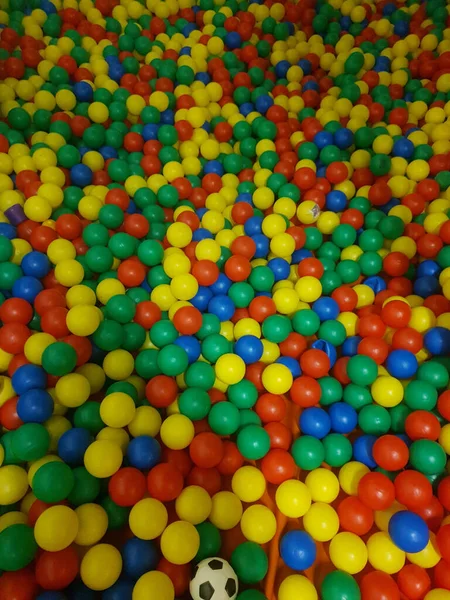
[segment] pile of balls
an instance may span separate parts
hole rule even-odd
[[[441,600],[450,600],[450,34],[450,3],[441,0],[0,0],[0,599],[7,600]]]

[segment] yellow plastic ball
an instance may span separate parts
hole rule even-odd
[[[77,305],[95,305],[96,301],[96,296],[94,291],[90,288],[84,285],[75,285],[68,290],[66,294],[66,304],[69,309]],[[96,288],[98,289],[103,282]]]
[[[90,388],[92,394],[99,392],[103,387],[106,378],[101,366],[93,363],[86,363],[80,367],[76,371],[76,373],[82,375],[88,381]]]
[[[305,483],[311,493],[311,497],[313,501],[322,502],[329,504],[335,500],[339,493],[340,487],[338,477],[331,471],[323,468],[319,468],[309,472],[305,480]]]
[[[183,521],[175,521],[166,528],[161,537],[160,543],[163,556],[170,562],[177,565],[181,565],[186,564],[193,560],[200,546],[200,536],[193,524]]]
[[[432,590],[431,590],[424,596],[424,600],[450,600],[450,591],[446,589],[440,588],[436,588]]]
[[[108,528],[108,516],[104,508],[98,504],[92,503],[86,503],[75,509],[75,513],[78,519],[78,531],[74,541],[77,544],[83,546],[90,546],[99,542],[105,534]]]
[[[164,573],[160,571],[150,571],[141,576],[136,583],[133,589],[132,600],[175,600],[175,593],[173,584],[170,578]]]
[[[85,305],[77,305],[70,309],[66,317],[66,323],[70,332],[81,337],[86,337],[93,334],[100,324],[100,314],[98,310],[95,306]]]
[[[306,225],[310,225],[314,223],[318,220],[320,214],[320,210],[319,205],[312,201],[309,200],[300,202],[297,209],[297,217],[301,223]]]
[[[174,297],[179,300],[190,300],[197,294],[199,285],[197,281],[194,276],[189,273],[185,273],[187,274],[178,275],[173,278],[170,284],[170,290]]]
[[[291,388],[293,380],[293,376],[290,370],[284,365],[277,363],[266,366],[262,375],[262,383],[264,387],[269,393],[278,394],[284,394]]]
[[[141,406],[137,408],[131,421],[128,425],[128,430],[133,437],[136,437],[144,435],[154,437],[159,433],[162,422],[162,418],[159,412],[154,407],[148,406]]]
[[[79,262],[75,260],[69,259],[70,260],[65,260],[58,263],[55,268],[55,276],[58,282],[59,283],[66,287],[70,287],[81,283],[84,277],[84,268]]]
[[[55,390],[57,401],[62,405],[69,408],[75,408],[85,403],[89,398],[91,391],[91,387],[87,378],[78,373],[70,373],[59,378],[56,383]]]
[[[230,530],[238,524],[242,515],[243,509],[241,501],[235,493],[227,491],[222,491],[215,494],[212,498],[212,509],[209,518],[212,524],[221,530]]]
[[[52,552],[56,552],[64,549],[71,545],[74,541],[78,532],[79,525],[77,516],[74,510],[66,506],[60,505],[56,505],[48,508],[40,515],[35,524],[34,533],[37,544],[44,550]]]
[[[195,485],[191,485],[183,489],[181,493],[176,500],[175,505],[176,513],[180,520],[186,521],[194,525],[204,522],[209,517],[212,507],[212,501],[210,496],[204,488]]]
[[[373,568],[390,574],[396,573],[405,565],[405,552],[399,549],[392,541],[388,533],[384,532],[377,532],[370,536],[367,542],[368,559]]]
[[[303,600],[318,600],[318,593],[313,583],[305,576],[297,574],[293,574],[285,578],[280,585],[278,592],[278,600],[292,600],[300,597]]]
[[[103,591],[112,586],[116,582],[120,575],[122,568],[122,558],[118,549],[109,544],[97,544],[89,549],[82,559],[80,567],[80,576],[84,584],[90,589],[97,591]]]
[[[311,507],[311,493],[307,486],[302,482],[293,479],[285,481],[278,486],[275,497],[276,503],[278,508],[282,514],[290,518],[299,518],[305,515]]]
[[[232,385],[240,382],[245,376],[246,367],[242,358],[236,355],[227,353],[220,356],[215,365],[216,376],[225,384]]]
[[[149,540],[155,539],[161,535],[167,525],[168,519],[168,515],[167,510],[163,503],[158,500],[151,498],[144,498],[136,503],[131,509],[129,517],[129,525],[133,534],[140,539]]]
[[[125,380],[132,374],[134,367],[134,362],[133,355],[129,352],[122,349],[110,351],[103,360],[103,368],[106,376],[114,380],[119,381]]]
[[[110,477],[119,470],[123,460],[123,455],[119,446],[110,441],[104,440],[95,440],[87,449],[84,456],[84,464],[88,472],[95,477],[100,478],[105,478]]]
[[[340,532],[331,541],[329,548],[329,553],[331,561],[336,568],[344,571],[352,575],[360,572],[366,566],[368,558],[368,554],[366,546],[359,536],[353,533],[345,532]]]
[[[76,251],[74,246],[70,241],[62,239],[57,239],[50,243],[47,249],[47,255],[51,262],[55,265],[64,260],[75,259],[76,255]]]
[[[161,425],[160,432],[161,439],[164,445],[171,449],[181,450],[189,446],[195,434],[193,422],[182,414],[173,414],[166,418]]]
[[[406,556],[410,562],[425,569],[429,569],[435,566],[441,560],[441,556],[436,542],[436,537],[434,533],[430,531],[430,538],[425,548],[419,552],[415,553],[407,553]]]
[[[102,420],[107,426],[119,428],[127,426],[133,419],[135,412],[135,404],[131,396],[123,392],[114,392],[105,396],[100,405],[100,416]]]
[[[320,282],[317,278],[310,276],[305,276],[299,278],[295,285],[295,290],[297,293],[300,300],[304,302],[310,303],[315,301],[321,296],[322,292],[322,286]]]
[[[260,544],[264,544],[270,541],[275,535],[277,525],[275,516],[271,510],[262,504],[254,504],[246,509],[243,514],[241,520],[241,529],[243,534],[247,540]]]
[[[255,467],[247,465],[240,468],[234,473],[231,484],[232,486],[232,490],[238,497],[241,501],[249,503],[258,501],[264,494],[266,487],[266,481],[260,470]]]
[[[0,468],[0,505],[9,505],[20,501],[24,497],[28,490],[28,480],[26,471],[21,467],[14,465],[5,465]]]
[[[384,375],[377,378],[371,387],[371,393],[374,401],[378,404],[386,408],[390,408],[399,405],[403,399],[404,393],[404,388],[399,380],[390,376]]]
[[[166,233],[167,239],[171,246],[178,248],[183,248],[191,242],[192,238],[192,230],[187,224],[179,222],[180,223],[174,223],[169,226]]]
[[[304,528],[311,536],[315,540],[319,542],[327,542],[334,538],[339,530],[339,518],[337,513],[334,508],[327,504],[320,502],[314,502],[311,506],[307,513],[303,516],[303,524]]]

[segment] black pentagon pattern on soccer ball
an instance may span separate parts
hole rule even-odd
[[[223,563],[222,561],[217,559],[212,559],[214,560],[209,561],[208,566],[214,571],[223,569]]]
[[[232,578],[228,578],[225,588],[226,592],[231,599],[235,594],[237,590],[236,581]]]
[[[199,595],[202,600],[211,600],[215,592],[214,588],[213,587],[209,581],[202,583],[199,587]]]

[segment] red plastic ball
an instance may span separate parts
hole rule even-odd
[[[359,482],[358,487],[358,496],[361,501],[372,510],[385,510],[391,506],[395,499],[395,488],[393,483],[384,473],[372,472],[364,475]]]
[[[162,502],[170,502],[176,499],[180,494],[184,485],[182,472],[173,464],[169,463],[160,463],[150,470],[147,477],[147,486],[150,496]]]
[[[359,536],[364,535],[370,531],[374,521],[373,511],[357,497],[353,496],[349,496],[340,502],[337,511],[339,518],[341,529],[354,533]]]
[[[223,459],[224,453],[223,443],[219,436],[211,432],[203,432],[194,437],[189,448],[189,453],[192,460],[198,467],[209,468],[216,467],[221,461]]]
[[[404,468],[408,462],[409,456],[409,452],[408,447],[404,441],[394,435],[383,435],[375,443],[372,450],[373,456],[374,459],[381,468],[390,471],[397,471]]]
[[[191,306],[185,306],[178,309],[173,318],[173,323],[178,332],[183,335],[193,335],[198,332],[202,325],[202,315],[199,310]]]
[[[222,486],[222,482],[221,475],[217,468],[206,468],[194,466],[187,479],[187,485],[195,485],[201,487],[207,491],[210,496],[212,496],[221,490]]]
[[[132,467],[125,467],[116,472],[109,481],[108,486],[108,491],[111,498],[117,505],[126,507],[133,506],[144,497],[146,490],[146,479],[143,473],[137,469]]]
[[[422,474],[413,470],[405,470],[398,474],[394,481],[396,496],[397,501],[411,510],[416,510],[427,505],[431,502],[433,495],[433,490],[430,481]]]
[[[229,441],[223,441],[223,455],[221,460],[217,466],[218,471],[223,475],[233,475],[244,463],[244,459],[238,449],[236,443]]]
[[[405,431],[409,438],[414,441],[420,439],[438,440],[441,428],[438,418],[433,414],[424,410],[419,410],[413,412],[408,415],[405,421]]]
[[[79,560],[75,547],[71,546],[60,551],[54,552],[42,552],[36,563],[35,570],[37,582],[44,590],[62,590],[69,586],[78,574]]]
[[[291,454],[287,451],[283,449],[271,449],[261,461],[261,470],[265,478],[269,483],[278,485],[285,481],[294,477],[296,468],[294,460]]]
[[[431,580],[426,570],[419,566],[412,564],[407,564],[399,572],[397,576],[397,584],[401,593],[405,595],[410,600],[421,600],[430,589],[431,587]]]
[[[26,568],[17,571],[3,572],[0,578],[0,597],[10,600],[34,600],[38,592],[38,587],[36,581],[35,575],[31,569]]]
[[[392,577],[387,573],[380,571],[373,571],[363,576],[360,584],[361,596],[362,600],[400,600],[400,594],[397,585]]]
[[[174,379],[165,375],[157,375],[148,381],[145,392],[147,399],[151,405],[157,408],[164,408],[175,402],[178,392],[178,387]]]

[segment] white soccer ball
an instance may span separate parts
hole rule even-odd
[[[193,600],[235,600],[238,592],[238,579],[233,569],[227,561],[219,557],[212,557],[201,561],[197,566],[192,580],[190,584],[190,593]]]

